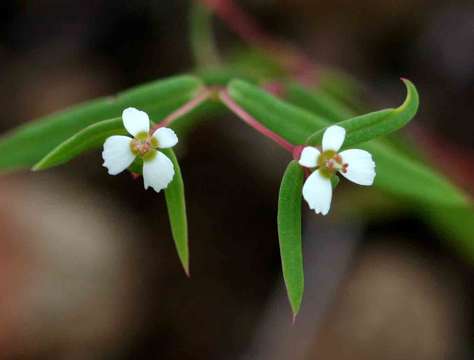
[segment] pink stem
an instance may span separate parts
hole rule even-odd
[[[185,115],[197,107],[211,96],[212,93],[210,89],[206,88],[195,97],[170,114],[161,121],[152,127],[150,131],[152,133],[161,127],[165,127],[170,125],[174,121],[179,118]]]
[[[229,96],[228,92],[224,89],[219,92],[219,97],[224,104],[236,115],[242,120],[257,131],[266,137],[270,139],[286,150],[292,154],[295,147],[290,143],[275,133],[263,126],[248,113],[243,109]]]

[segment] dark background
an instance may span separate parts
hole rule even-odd
[[[304,211],[306,292],[302,311],[294,326],[283,289],[275,225],[279,180],[288,159],[286,155],[229,116],[198,126],[178,150],[186,182],[191,248],[191,279],[187,279],[180,268],[171,238],[162,196],[143,191],[142,184],[125,174],[110,178],[101,166],[100,153],[86,155],[66,166],[43,173],[10,174],[0,179],[0,358],[13,359],[472,359],[472,269],[465,257],[413,213],[381,202],[382,214],[369,209],[363,216],[350,210],[353,204],[370,201],[377,210],[378,198],[347,186],[338,191],[334,208],[350,208],[324,218]],[[374,108],[397,105],[401,97],[400,75],[415,81],[423,99],[416,126],[427,131],[472,167],[474,52],[474,7],[471,1],[430,1],[426,0],[360,1],[261,0],[237,2],[266,30],[302,48],[318,63],[339,67],[363,81],[370,91]],[[1,1],[0,10],[0,128],[4,130],[81,101],[108,94],[145,82],[193,69],[188,33],[188,1],[44,1]],[[218,20],[214,23],[222,50],[244,44]]]

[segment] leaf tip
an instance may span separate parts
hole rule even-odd
[[[181,264],[183,265],[183,269],[185,273],[188,278],[191,278],[190,270],[189,268],[189,264]]]
[[[400,77],[400,80],[404,83],[410,93],[410,90],[415,90],[416,92],[416,89],[412,81],[407,78],[403,77]]]
[[[409,118],[411,119],[416,113],[418,109],[419,105],[419,95],[417,90],[415,86],[412,81],[406,78],[402,77],[400,79],[405,85],[407,91],[407,95],[405,100],[396,111],[400,111],[407,110],[410,114]]]
[[[43,168],[43,167],[41,162],[39,162],[35,164],[31,169],[31,171],[36,172],[44,169]]]
[[[293,312],[292,319],[292,325],[294,326],[296,322],[296,319],[298,314],[297,312]]]

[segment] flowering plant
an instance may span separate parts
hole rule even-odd
[[[359,185],[371,185],[404,201],[410,201],[432,210],[431,214],[443,228],[456,233],[462,244],[472,246],[467,239],[473,234],[459,229],[459,221],[452,221],[445,215],[449,210],[461,217],[472,216],[471,202],[463,192],[427,164],[380,137],[394,133],[414,118],[419,106],[418,92],[412,82],[402,79],[407,91],[406,99],[399,107],[369,112],[361,111],[357,104],[359,87],[345,75],[319,67],[319,86],[314,86],[314,74],[308,71],[308,60],[290,49],[281,49],[293,56],[280,57],[276,65],[272,61],[273,56],[261,56],[264,66],[246,68],[235,59],[223,66],[203,25],[209,14],[203,6],[195,6],[192,39],[199,39],[204,45],[192,44],[199,67],[189,75],[179,75],[149,83],[121,93],[112,98],[99,99],[31,122],[9,132],[0,139],[0,171],[28,168],[38,171],[65,164],[86,151],[102,151],[103,165],[111,176],[127,170],[135,177],[143,176],[145,189],[151,187],[157,192],[164,191],[173,236],[182,266],[189,275],[189,256],[184,184],[177,159],[172,148],[183,139],[187,127],[194,126],[202,119],[225,108],[265,137],[272,140],[292,156],[281,182],[277,219],[283,275],[294,316],[299,312],[304,286],[301,229],[301,202],[303,197],[311,209],[324,215],[329,213],[333,191],[339,180],[338,174]],[[265,51],[276,47],[260,41],[256,44]],[[306,75],[301,82],[301,72]]]

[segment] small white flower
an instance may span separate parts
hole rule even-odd
[[[170,148],[177,144],[178,138],[172,129],[163,127],[150,134],[150,121],[147,113],[133,108],[128,108],[123,111],[122,116],[123,123],[125,128],[133,138],[126,136],[114,135],[106,139],[102,156],[104,161],[103,166],[107,168],[110,175],[117,175],[129,167],[138,155],[143,161],[143,175],[145,190],[150,186],[157,192],[167,187],[173,178],[174,174],[174,168],[170,159],[157,149]]]
[[[339,126],[334,125],[327,128],[323,135],[322,144],[322,153],[317,148],[309,146],[304,148],[301,154],[299,161],[299,165],[316,170],[306,179],[302,190],[303,196],[312,210],[325,216],[330,208],[332,196],[332,191],[331,178],[337,171],[349,180],[357,184],[367,186],[372,185],[375,177],[375,164],[370,153],[364,150],[356,149],[346,150],[338,153],[345,139],[345,129]]]

